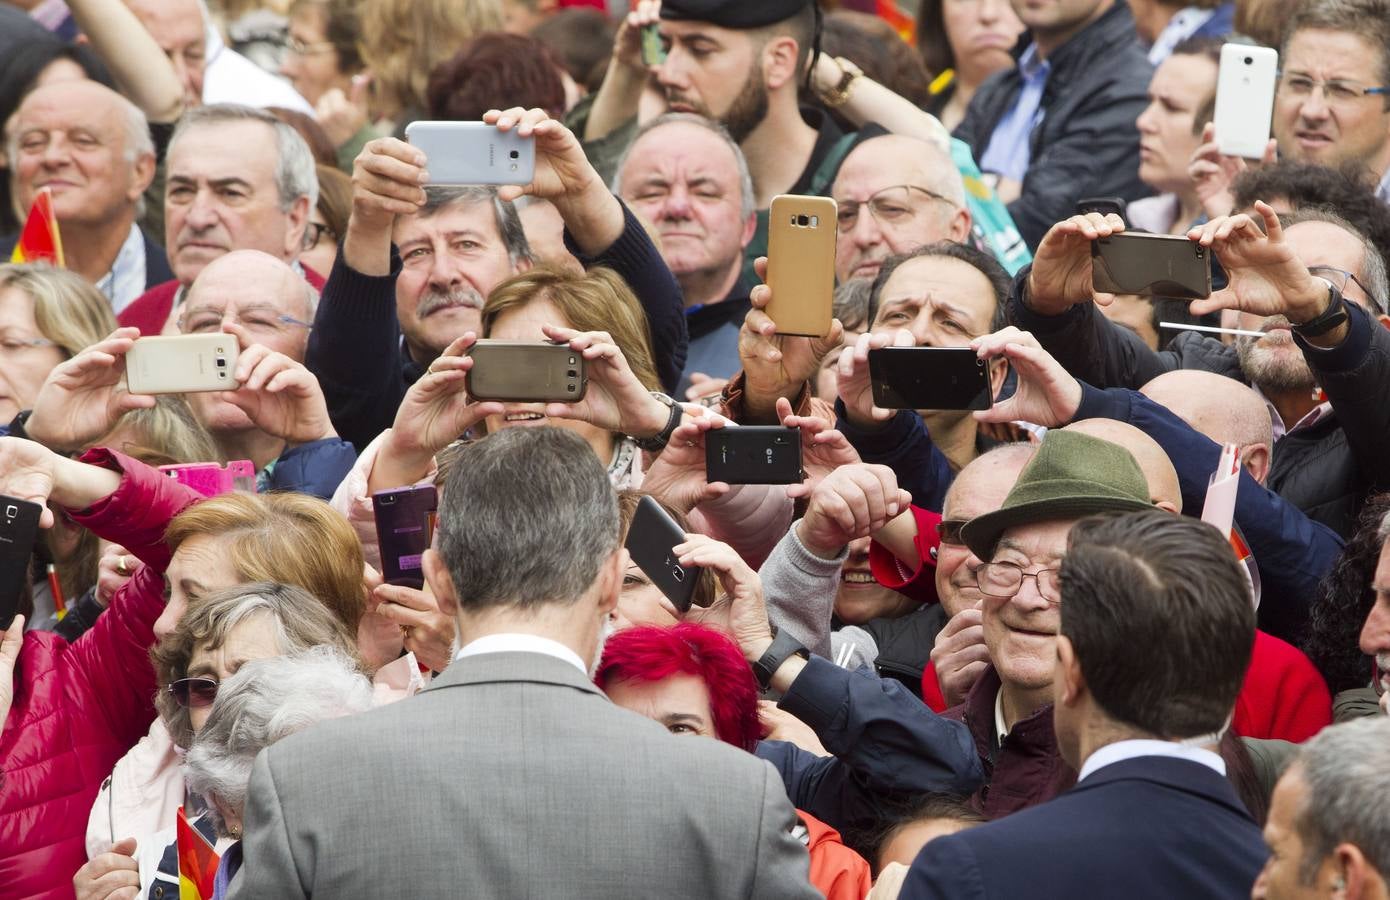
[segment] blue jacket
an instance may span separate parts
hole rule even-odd
[[[900,410],[881,429],[871,430],[859,428],[848,420],[843,401],[837,398],[835,402],[836,426],[861,456],[865,463],[885,465],[892,469],[901,488],[909,492],[915,505],[936,512],[942,511],[946,493],[955,476],[946,457],[935,445],[919,415],[914,410]]]
[[[968,796],[982,783],[983,773],[967,726],[936,715],[897,681],[881,679],[865,667],[851,672],[819,657],[813,656],[778,705],[809,726],[832,756],[823,758],[782,741],[761,741],[755,754],[773,764],[781,774],[792,804],[840,831],[870,828],[878,823],[882,797],[907,797],[933,792]]]
[[[258,491],[295,491],[328,500],[351,469],[356,460],[357,454],[352,445],[339,438],[328,438],[299,445],[288,450],[269,465],[257,476]]]
[[[1118,900],[1230,900],[1247,897],[1268,855],[1258,827],[1251,819],[1226,778],[1200,763],[1177,758],[1148,756],[1129,759],[1103,767],[1054,800],[982,826],[930,841],[915,859],[899,896],[903,900],[1000,898]]]
[[[1260,628],[1291,643],[1301,642],[1319,581],[1333,565],[1344,547],[1341,538],[1330,528],[1308,517],[1294,504],[1259,484],[1242,468],[1234,518],[1259,567],[1262,589],[1258,618]],[[1118,388],[1102,391],[1083,383],[1083,397],[1075,419],[1108,418],[1132,424],[1156,440],[1173,463],[1179,476],[1184,511],[1199,516],[1204,506],[1209,477],[1216,469],[1222,447],[1195,430],[1170,410],[1137,392]]]

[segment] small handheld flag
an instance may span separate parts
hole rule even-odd
[[[48,187],[40,189],[31,207],[11,256],[11,263],[47,262],[59,268],[65,265],[57,219],[53,207],[52,193]]]
[[[1240,479],[1240,448],[1234,444],[1225,444],[1217,468],[1210,478],[1204,507],[1201,518],[1205,522],[1212,525],[1227,536],[1237,560],[1242,563],[1250,585],[1254,605],[1258,609],[1261,593],[1261,582],[1258,567],[1251,551],[1234,523],[1234,514]]]
[[[177,811],[177,827],[176,836],[180,892],[180,900],[209,900],[213,897],[215,877],[220,859],[213,846],[195,829],[191,826],[182,807]]]

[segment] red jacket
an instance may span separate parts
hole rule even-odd
[[[131,302],[116,316],[120,327],[139,327],[142,336],[153,336],[161,334],[173,310],[174,300],[181,283],[176,280],[170,280],[151,288]],[[312,269],[301,264],[306,281],[318,291],[323,291],[325,279]]]
[[[846,846],[836,830],[802,810],[797,809],[798,818],[808,833],[808,852],[810,859],[809,882],[828,900],[863,900],[872,888],[873,878],[869,863],[855,851]]]
[[[148,656],[154,641],[153,624],[164,609],[162,576],[170,557],[161,539],[169,520],[200,497],[188,488],[117,452],[99,449],[84,455],[84,461],[125,473],[116,492],[72,518],[98,534],[120,542],[145,564],[113,597],[110,606],[89,632],[71,645],[52,633],[26,632],[16,666],[14,702],[0,732],[0,900],[73,898],[72,876],[87,860],[84,843],[86,824],[100,784],[121,757],[145,734],[154,717],[155,674]]]

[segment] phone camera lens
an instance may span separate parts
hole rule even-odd
[[[514,149],[510,151],[510,158],[514,160],[519,158],[519,151]]]
[[[808,223],[808,217],[804,215],[798,215],[797,220],[797,224],[800,226],[806,226]]]
[[[219,368],[225,368],[227,364],[226,358],[218,357],[216,360],[216,366]]]
[[[674,566],[672,570],[672,577],[678,582],[683,582],[686,574],[682,568],[678,566]]]
[[[1249,56],[1245,56],[1243,61],[1245,65],[1253,65],[1253,58]]]
[[[577,377],[577,370],[571,369],[566,372],[569,378]]]
[[[577,391],[577,389],[575,385],[569,385],[568,388],[568,392],[573,393]]]

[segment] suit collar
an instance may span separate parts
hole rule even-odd
[[[1117,782],[1138,780],[1150,782],[1179,790],[1228,807],[1249,819],[1250,814],[1227,778],[1204,764],[1172,757],[1145,756],[1132,758],[1108,765],[1098,770],[1072,788],[1071,793],[1092,790]]]
[[[519,651],[481,654],[454,661],[435,679],[427,690],[434,691],[456,686],[506,682],[527,682],[567,686],[603,697],[602,691],[572,665],[557,658],[540,653]]]

